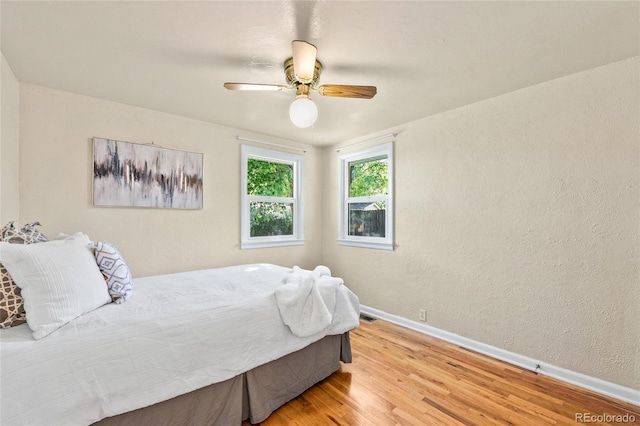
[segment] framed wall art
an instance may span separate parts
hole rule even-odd
[[[190,209],[203,209],[203,154],[164,148],[152,145],[146,145],[100,138],[95,137],[93,141],[93,205],[107,207],[136,207]]]

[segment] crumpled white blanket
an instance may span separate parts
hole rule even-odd
[[[307,337],[323,331],[331,326],[335,310],[337,289],[344,283],[341,278],[331,276],[331,272],[327,266],[319,265],[312,271],[304,270],[295,265],[289,274],[284,280],[284,284],[275,290],[276,301],[282,320],[291,330],[293,334],[299,337]]]

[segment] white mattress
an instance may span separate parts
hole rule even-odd
[[[3,426],[22,425],[86,425],[104,418],[150,405],[232,377],[304,347],[328,334],[340,334],[358,326],[358,298],[344,286],[339,287],[333,323],[328,330],[306,338],[295,337],[281,320],[273,293],[292,269],[273,265],[255,264],[135,279],[133,298],[121,305],[110,304],[79,317],[40,341],[34,340],[27,324],[0,331],[0,422]]]

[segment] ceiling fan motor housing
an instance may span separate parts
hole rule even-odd
[[[288,58],[284,63],[285,74],[287,82],[292,86],[296,87],[301,84],[308,85],[312,87],[316,84],[319,79],[322,67],[321,63],[317,60],[315,61],[315,65],[313,74],[313,78],[310,80],[302,80],[297,77],[294,72],[294,65],[293,58]]]

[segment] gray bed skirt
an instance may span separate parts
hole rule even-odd
[[[349,333],[344,334],[328,336],[300,350],[246,372],[226,381],[214,384],[147,407],[104,419],[93,424],[97,426],[122,426],[163,425],[170,426],[241,425],[242,421],[248,419],[253,425],[262,422],[275,410],[339,369],[340,362],[351,363],[351,351]]]

